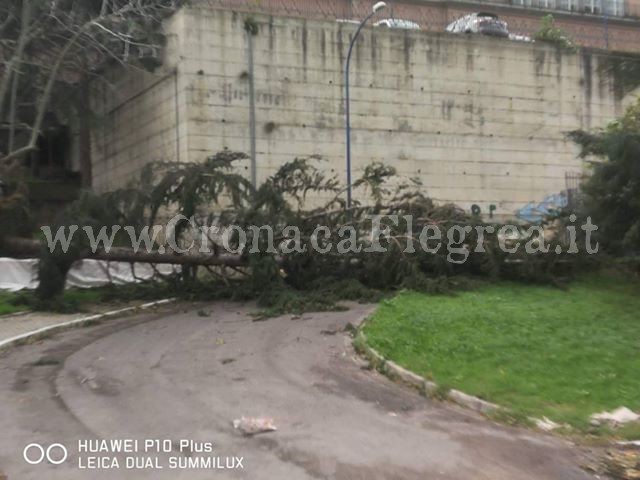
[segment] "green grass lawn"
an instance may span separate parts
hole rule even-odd
[[[20,312],[26,310],[27,308],[26,306],[18,305],[14,305],[11,301],[15,298],[15,294],[4,292],[0,292],[0,315],[6,315]]]
[[[517,413],[539,417],[545,416],[557,422],[565,422],[580,429],[588,428],[588,418],[592,413],[624,406],[640,412],[640,283],[624,283],[619,279],[598,277],[577,281],[566,290],[550,287],[503,283],[486,285],[476,290],[452,296],[433,296],[405,291],[393,299],[384,301],[365,327],[368,343],[387,358],[446,387],[455,388],[511,408]],[[640,435],[640,428],[635,432],[633,436]]]
[[[104,292],[104,289],[88,289],[84,290],[78,289],[72,289],[65,292],[62,298],[52,305],[51,311],[58,311],[62,313],[69,313],[81,310],[83,305],[90,304],[101,303]],[[5,292],[0,292],[0,315],[6,315],[16,313],[33,309],[32,301],[35,298],[32,292],[19,292],[15,293]]]
[[[4,315],[29,310],[34,310],[61,313],[72,313],[86,311],[88,307],[100,304],[123,304],[136,300],[155,300],[170,297],[172,293],[166,285],[147,282],[145,283],[120,286],[107,286],[88,289],[81,289],[75,288],[66,290],[61,297],[48,301],[39,301],[34,292],[30,291],[25,291],[14,293],[0,292],[0,315]]]

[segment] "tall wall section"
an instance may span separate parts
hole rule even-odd
[[[352,62],[352,112],[354,176],[373,160],[394,165],[404,176],[421,178],[427,194],[442,202],[451,201],[469,209],[475,203],[486,213],[492,205],[498,214],[511,215],[525,204],[564,190],[566,173],[580,173],[583,167],[574,145],[564,137],[572,129],[601,127],[623,111],[623,101],[616,96],[614,81],[604,72],[605,56],[587,51],[568,53],[549,46],[482,37],[367,28],[358,41]],[[148,89],[131,87],[135,82],[127,78],[123,85],[134,98],[121,106],[113,99],[116,116],[104,123],[102,149],[94,144],[95,183],[98,190],[112,189],[136,173],[146,161],[175,158],[198,162],[222,148],[250,152],[250,104],[245,16],[230,11],[204,8],[182,10],[167,27],[172,39],[166,68],[177,68],[175,76]],[[299,156],[319,154],[326,158],[325,168],[345,179],[343,62],[355,25],[281,17],[253,16],[259,32],[253,37],[258,181],[263,180],[282,164]],[[241,166],[249,174],[249,163]]]

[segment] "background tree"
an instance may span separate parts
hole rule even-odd
[[[594,156],[601,160],[593,164],[593,173],[584,187],[585,195],[585,213],[593,217],[594,223],[599,226],[599,236],[604,246],[614,253],[640,253],[640,97],[627,111],[623,117],[611,123],[604,129],[594,132],[574,131],[569,134],[581,147],[581,157]]]
[[[0,57],[2,64],[0,71],[0,121],[4,132],[0,146],[0,163],[6,168],[11,162],[20,160],[36,149],[48,112],[77,114],[87,107],[82,85],[101,76],[106,66],[117,63],[140,68],[154,67],[147,62],[162,47],[161,22],[179,7],[183,0],[3,0],[0,10]]]

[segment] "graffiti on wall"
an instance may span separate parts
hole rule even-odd
[[[471,207],[471,213],[476,216],[479,216],[483,214],[482,209],[479,205],[475,204],[474,203]],[[489,218],[493,218],[494,217],[494,213],[497,209],[496,205],[491,204],[490,206],[489,204]]]
[[[529,223],[540,223],[544,218],[557,212],[568,206],[568,197],[567,192],[561,192],[546,196],[542,202],[531,202],[519,209],[516,213],[516,217]]]

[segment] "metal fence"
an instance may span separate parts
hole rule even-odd
[[[582,185],[584,184],[588,177],[581,173],[571,172],[565,172],[565,184],[568,208],[574,211],[579,210],[581,207],[583,202]]]
[[[465,2],[443,2],[423,0],[387,0],[388,8],[379,14],[379,18],[393,18],[409,20],[418,24],[425,31],[442,32],[449,23],[462,15],[476,11],[493,11],[508,22],[510,32],[533,37],[541,25],[541,17],[547,13],[553,14],[557,25],[579,45],[612,50],[634,52],[640,52],[640,0],[504,0]],[[211,7],[240,11],[299,17],[312,19],[351,20],[361,19],[369,13],[374,0],[200,0]]]

